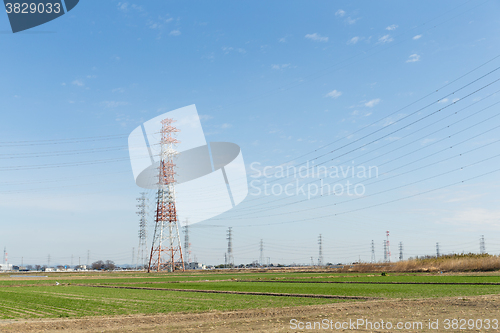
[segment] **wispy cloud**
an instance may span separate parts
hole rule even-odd
[[[356,44],[360,39],[360,37],[356,36],[352,38],[346,43],[349,44]]]
[[[440,100],[439,99],[438,103],[447,103],[448,102],[448,98],[444,98]]]
[[[330,97],[335,99],[341,96],[342,94],[342,92],[335,90],[334,90],[330,92],[325,95],[325,97]]]
[[[375,99],[373,99],[369,101],[364,104],[367,107],[373,107],[381,102],[381,99],[379,98]]]
[[[341,9],[340,9],[335,12],[335,16],[342,17],[347,13],[343,10]]]
[[[220,126],[222,129],[227,129],[232,127],[232,125],[228,123],[225,123]]]
[[[378,41],[383,44],[386,43],[392,42],[393,40],[393,38],[389,35],[383,35],[385,36],[380,37]]]
[[[229,54],[230,52],[235,51],[239,53],[246,53],[246,50],[242,48],[225,47],[222,47],[222,51],[223,50],[225,54]]]
[[[397,30],[395,29],[399,26],[394,24],[392,25],[391,25],[387,27],[386,26],[386,30],[390,31]]]
[[[280,70],[290,67],[290,64],[273,64],[271,69]]]
[[[85,85],[83,81],[81,80],[76,80],[72,81],[72,84],[77,86],[82,87]]]
[[[310,39],[314,41],[323,42],[327,42],[329,38],[327,37],[322,36],[317,33],[312,33],[314,34],[307,34],[306,33],[305,38]]]
[[[350,17],[347,17],[345,21],[349,24],[351,25],[356,23],[359,18],[354,19]]]
[[[287,37],[283,37],[278,40],[280,43],[286,43],[287,42],[287,38],[286,40]]]
[[[420,59],[420,55],[416,54],[413,54],[409,56],[408,60],[406,60],[407,63],[418,62]]]
[[[417,35],[413,37],[413,40],[417,40],[421,38],[423,36],[421,35]]]
[[[116,107],[128,105],[128,102],[118,101],[104,101],[100,103],[102,104],[101,105],[107,108],[116,108]]]
[[[178,30],[173,30],[168,34],[172,36],[177,36],[181,35],[181,32]]]

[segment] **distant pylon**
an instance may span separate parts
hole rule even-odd
[[[184,270],[184,263],[181,246],[178,223],[178,219],[175,200],[175,175],[173,159],[178,152],[174,149],[175,145],[180,142],[173,136],[180,131],[171,124],[176,120],[168,118],[161,121],[162,124],[160,146],[160,156],[159,177],[157,197],[157,204],[155,222],[155,228],[153,238],[150,258],[149,259],[148,272],[168,270],[170,272],[180,269]]]
[[[322,235],[320,234],[318,239],[319,249],[318,266],[323,266],[323,260],[322,243]]]
[[[371,243],[371,263],[375,263],[376,259],[375,258],[375,251],[374,240],[372,240]]]
[[[138,211],[135,213],[139,215],[139,233],[138,231],[139,242],[137,256],[137,261],[136,268],[144,269],[146,264],[147,248],[147,214],[148,200],[145,192],[142,192],[140,197],[137,198],[138,204],[137,203]]]
[[[234,265],[234,260],[232,242],[232,227],[228,227],[227,236],[228,243],[227,258],[228,263],[229,267],[233,267]]]
[[[264,253],[263,255],[264,248],[263,241],[261,238],[260,243],[260,253],[259,264],[262,265],[263,265],[264,261]]]
[[[399,260],[402,261],[403,259],[403,244],[401,241],[399,244]]]
[[[191,244],[189,238],[189,222],[187,218],[185,221],[185,226],[183,227],[184,231],[184,253],[186,253],[187,258],[186,262],[189,263],[191,263]]]
[[[480,252],[481,254],[485,254],[486,252],[485,248],[485,244],[484,235],[481,235],[480,242]]]
[[[8,264],[8,255],[6,249],[6,247],[4,247],[4,253],[3,260],[3,264]]]
[[[387,262],[391,262],[391,255],[390,248],[389,235],[389,231],[386,231],[386,250],[387,254],[386,256]]]
[[[436,256],[439,257],[440,257],[440,253],[439,244],[437,241],[436,246]]]

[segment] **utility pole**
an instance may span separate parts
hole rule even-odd
[[[436,246],[436,256],[439,257],[440,257],[439,243],[437,241]]]
[[[48,258],[48,266],[46,267],[50,267],[50,265],[51,257],[49,253]]]
[[[372,240],[371,243],[371,263],[375,263],[376,259],[375,258],[375,253],[374,240]]]
[[[484,235],[481,235],[480,242],[480,254],[485,254],[486,252],[485,248],[485,244]]]
[[[322,235],[320,234],[318,239],[319,249],[318,266],[323,266],[323,260],[322,243]]]
[[[71,257],[71,261],[70,265],[72,268],[73,264],[73,259],[74,257],[72,253]]]
[[[87,253],[87,269],[90,265],[90,250],[88,250]]]
[[[136,268],[141,267],[141,270],[145,268],[146,263],[147,247],[147,216],[148,200],[146,196],[146,192],[142,192],[140,197],[136,199],[139,203],[135,206],[139,209],[136,213],[139,217],[139,230],[138,235],[139,241],[137,255],[137,263]],[[132,260],[132,265],[134,264],[134,260]]]
[[[399,260],[402,261],[403,259],[403,244],[401,241],[399,244]]]
[[[263,239],[261,239],[260,242],[260,253],[259,264],[262,266],[264,262],[264,256],[263,252],[264,250]]]
[[[232,227],[228,227],[227,235],[228,245],[227,256],[228,256],[227,260],[228,260],[229,267],[233,267],[234,265],[233,249],[232,244]]]

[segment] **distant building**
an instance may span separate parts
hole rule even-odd
[[[8,271],[12,270],[12,264],[0,264],[0,271]]]
[[[186,268],[190,270],[193,270],[206,269],[206,266],[197,262],[192,262],[188,264]]]

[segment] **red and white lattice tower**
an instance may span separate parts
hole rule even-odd
[[[175,175],[173,159],[178,153],[174,148],[179,141],[173,136],[180,131],[171,124],[176,120],[167,118],[161,121],[162,125],[160,147],[160,156],[159,177],[157,197],[157,204],[155,222],[155,227],[148,269],[148,272],[155,271],[174,271],[178,269],[184,270],[184,263],[181,246],[175,200]]]

